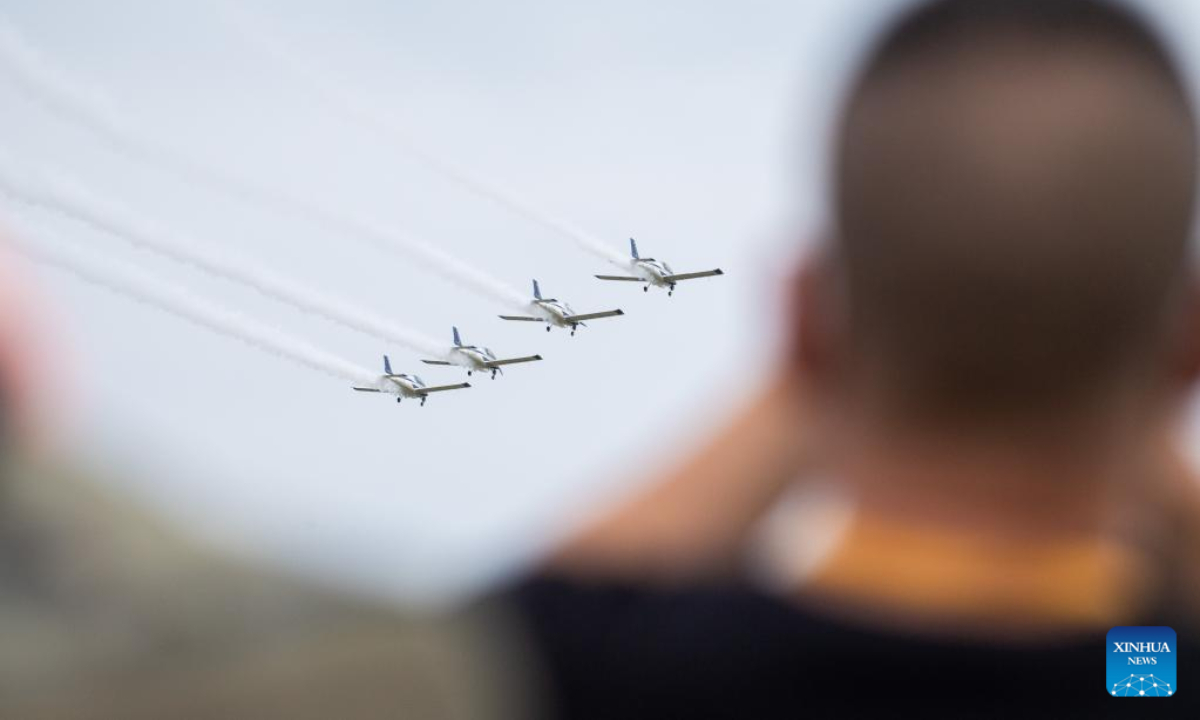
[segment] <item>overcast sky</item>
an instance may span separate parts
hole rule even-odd
[[[117,469],[116,480],[222,543],[247,548],[368,591],[409,598],[471,589],[520,564],[573,514],[636,484],[687,452],[759,385],[777,350],[780,279],[801,246],[820,226],[823,129],[858,46],[891,2],[616,2],[248,1],[284,37],[373,103],[397,117],[423,145],[572,220],[623,253],[632,234],[642,250],[683,270],[721,266],[728,275],[681,285],[675,297],[591,279],[607,267],[566,240],[451,183],[398,148],[317,102],[300,83],[244,42],[207,3],[1,1],[0,12],[57,64],[103,89],[156,138],[290,191],[307,194],[421,236],[526,292],[531,278],[581,311],[621,306],[628,316],[595,322],[576,337],[495,318],[502,308],[403,259],[256,208],[115,153],[97,139],[33,105],[0,74],[0,148],[22,161],[57,168],[205,242],[266,259],[280,272],[348,297],[449,343],[450,325],[502,355],[541,352],[546,362],[512,368],[497,381],[474,378],[474,389],[432,397],[424,408],[351,392],[345,385],[50,270],[40,270],[70,374],[63,383],[72,443]],[[52,223],[54,234],[128,262],[375,369],[386,350],[398,371],[419,371],[430,383],[459,382],[461,371],[420,366],[416,354],[362,337],[64,221]],[[1182,1],[1149,3],[1177,37],[1192,38],[1197,6]]]

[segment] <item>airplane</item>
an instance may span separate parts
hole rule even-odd
[[[493,380],[498,372],[503,373],[502,367],[506,365],[539,361],[543,359],[541,355],[536,355],[506,359],[499,359],[490,348],[463,344],[457,327],[453,327],[453,346],[449,351],[445,359],[432,360],[423,358],[422,362],[429,365],[450,366],[454,365],[466,368],[468,377],[475,372],[483,372],[490,371]]]
[[[428,387],[420,377],[410,374],[393,374],[388,355],[383,355],[384,374],[380,377],[378,387],[354,387],[354,391],[390,394],[398,395],[395,402],[399,403],[403,398],[419,398],[422,408],[430,393],[467,388],[471,387],[469,383]]]
[[[576,314],[569,305],[554,298],[546,299],[542,297],[538,282],[535,278],[533,282],[533,299],[530,303],[530,308],[533,316],[522,316],[500,315],[501,319],[512,321],[537,322],[546,324],[546,331],[550,332],[553,327],[569,328],[573,337],[578,327],[586,326],[584,321],[588,320],[619,316],[624,314],[623,310],[619,309],[592,313]]]
[[[595,275],[597,279],[612,281],[640,282],[645,283],[643,290],[647,293],[651,285],[668,288],[668,296],[672,295],[677,282],[692,279],[724,275],[723,271],[719,269],[698,272],[682,273],[675,273],[667,263],[658,261],[652,258],[640,258],[635,240],[630,237],[631,259],[628,264],[633,276]]]

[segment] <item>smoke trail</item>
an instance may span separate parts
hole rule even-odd
[[[314,199],[284,193],[239,174],[232,173],[151,139],[153,135],[120,113],[113,102],[93,89],[85,87],[53,67],[11,26],[0,18],[0,67],[27,95],[52,112],[104,139],[117,151],[151,164],[155,164],[250,203],[267,206],[284,215],[297,216],[338,234],[356,237],[386,250],[403,254],[445,278],[479,294],[510,306],[524,306],[527,301],[525,296],[498,280],[422,240],[395,231],[382,223],[357,217],[324,205]]]
[[[198,297],[174,285],[167,284],[130,266],[114,264],[78,250],[29,242],[22,232],[12,239],[15,248],[33,260],[65,270],[84,280],[135,300],[151,305],[221,334],[237,339],[266,352],[354,384],[375,387],[380,379],[377,374],[307,343]]]
[[[111,234],[121,237],[141,248],[155,252],[213,275],[244,284],[262,294],[380,340],[401,345],[420,352],[440,356],[444,351],[444,344],[396,324],[352,303],[316,292],[245,257],[205,249],[203,244],[168,231],[71,183],[31,177],[17,177],[0,166],[0,191],[25,204],[67,216]]]
[[[324,103],[376,132],[388,137],[407,152],[471,192],[507,208],[528,220],[572,240],[580,247],[607,261],[622,267],[628,267],[629,258],[565,220],[549,213],[502,189],[498,183],[489,182],[473,172],[421,147],[396,119],[344,89],[348,84],[307,61],[267,28],[243,6],[222,2],[219,6],[231,26],[235,28],[255,47],[300,80]]]

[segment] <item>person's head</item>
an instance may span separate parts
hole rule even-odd
[[[850,93],[840,125],[833,180],[833,222],[827,246],[805,278],[799,331],[801,360],[817,388],[896,421],[927,428],[986,428],[1068,423],[1119,406],[1162,410],[1181,397],[1198,365],[1197,315],[1189,253],[1197,157],[1194,117],[1183,83],[1167,51],[1141,19],[1122,7],[1098,0],[934,0],[917,7],[894,24],[871,53]]]

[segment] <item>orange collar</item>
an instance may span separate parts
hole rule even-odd
[[[1155,591],[1147,585],[1156,581],[1139,553],[1123,544],[1102,539],[1044,542],[1001,542],[964,532],[919,527],[889,519],[857,515],[841,543],[807,583],[805,591],[816,598],[872,614],[893,614],[921,621],[995,622],[1034,626],[1079,627],[1110,627],[1129,620]]]

